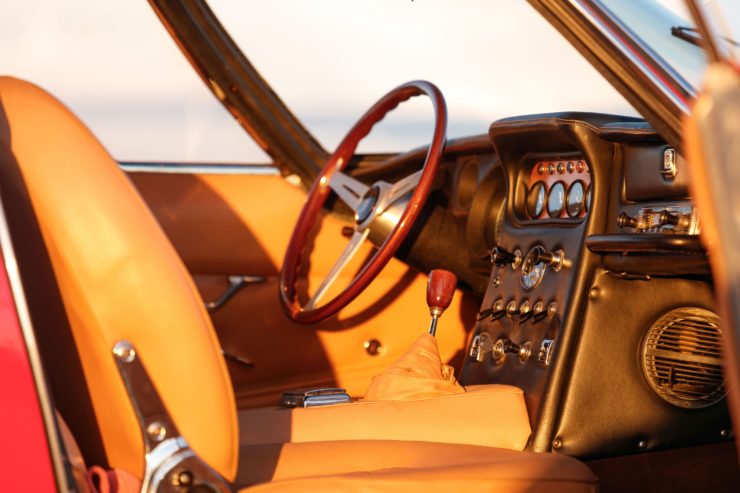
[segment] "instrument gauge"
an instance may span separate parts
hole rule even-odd
[[[553,218],[559,217],[562,213],[565,207],[565,201],[566,191],[564,182],[558,181],[552,185],[552,186],[548,192],[547,197],[547,211],[549,216]]]
[[[566,211],[568,216],[572,218],[577,218],[585,208],[585,183],[581,180],[576,180],[568,187],[566,202]]]
[[[542,181],[538,181],[533,184],[528,193],[527,200],[527,211],[531,219],[538,219],[542,214],[545,206],[546,198],[546,184]]]
[[[585,197],[586,195],[586,200],[585,207],[587,213],[591,210],[592,192],[592,188],[590,184],[586,187]]]

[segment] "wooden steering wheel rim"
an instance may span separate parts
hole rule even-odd
[[[295,322],[309,324],[320,322],[334,315],[358,296],[388,263],[408,234],[419,215],[431,191],[434,180],[439,168],[446,141],[447,111],[443,96],[435,85],[426,81],[411,81],[395,88],[384,96],[360,118],[341,142],[309,189],[307,199],[297,221],[286,252],[280,278],[280,298],[287,315]],[[306,245],[310,234],[331,191],[329,184],[334,173],[343,171],[354,154],[358,144],[385,115],[407,99],[424,94],[432,100],[435,116],[435,124],[432,142],[426,155],[419,182],[397,224],[376,252],[344,290],[329,301],[313,309],[306,310],[298,303],[296,287],[302,252]]]

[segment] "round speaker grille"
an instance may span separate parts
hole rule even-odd
[[[723,398],[726,393],[721,363],[722,343],[722,336],[719,326],[719,317],[710,311],[699,308],[683,308],[669,311],[653,324],[648,331],[643,346],[643,368],[648,381],[655,392],[664,400],[679,407],[696,409],[710,406]]]

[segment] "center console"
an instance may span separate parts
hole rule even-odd
[[[657,133],[640,120],[596,114],[564,113],[501,120],[491,125],[488,136],[499,157],[506,188],[498,216],[470,214],[467,231],[496,231],[496,237],[488,239],[490,275],[461,371],[461,384],[507,384],[523,389],[533,430],[528,447],[536,451],[556,451],[584,457],[636,452],[678,444],[720,439],[729,422],[724,402],[695,408],[696,402],[678,404],[674,395],[681,384],[690,391],[718,397],[723,390],[715,372],[719,364],[711,348],[680,347],[674,354],[654,341],[675,336],[696,340],[693,330],[704,330],[708,341],[718,335],[705,254],[698,240],[699,218],[688,197],[685,166],[675,150],[666,145]],[[698,380],[676,381],[676,372],[705,372]],[[687,368],[700,352],[707,355],[706,368]],[[672,324],[669,332],[651,329],[658,322]],[[491,197],[482,197],[482,186],[472,203],[490,201]],[[669,358],[656,363],[656,354]],[[688,360],[682,354],[696,351]],[[681,315],[666,316],[676,309]],[[686,405],[695,410],[686,415]]]

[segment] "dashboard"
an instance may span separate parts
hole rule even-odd
[[[689,195],[686,162],[648,125],[640,119],[588,113],[560,113],[503,119],[492,124],[486,137],[465,139],[449,143],[444,168],[447,174],[443,189],[415,243],[402,248],[401,255],[420,268],[449,267],[481,300],[458,377],[463,385],[510,384],[524,389],[533,431],[528,448],[535,451],[553,451],[586,458],[601,457],[727,439],[730,425],[721,366],[721,321],[716,317],[708,260],[699,240],[700,219]]]

